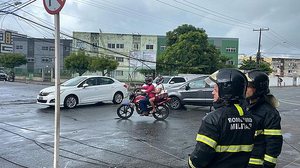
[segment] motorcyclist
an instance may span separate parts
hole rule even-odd
[[[164,87],[162,83],[163,83],[164,79],[163,76],[158,76],[155,82],[156,82],[156,86],[154,91],[155,95],[155,96],[149,99],[149,101],[152,107],[152,111],[151,109],[150,113],[155,113],[156,111],[154,101],[158,101],[159,97],[160,94],[164,91]]]
[[[247,88],[246,96],[249,104],[249,110],[254,116],[258,124],[254,146],[249,163],[248,167],[254,168],[272,168],[276,166],[277,158],[281,152],[283,140],[281,130],[281,123],[280,125],[281,118],[276,108],[279,104],[275,97],[270,93],[269,86],[269,79],[266,73],[257,70],[253,70],[246,74],[249,78],[249,84]]]
[[[147,104],[149,103],[149,99],[155,96],[155,93],[154,92],[155,88],[153,84],[152,85],[153,80],[152,77],[146,77],[145,80],[145,85],[142,86],[142,90],[141,91],[145,93],[146,93],[146,95],[144,99],[140,100],[140,108],[142,112],[141,115],[148,115],[147,108]]]
[[[228,69],[221,69],[209,76],[206,80],[209,83],[214,82],[214,91],[212,92],[215,102],[218,102],[219,106],[215,111],[209,113],[202,119],[202,123],[196,137],[197,144],[194,150],[190,156],[188,162],[189,167],[194,168],[239,168],[246,167],[253,147],[255,128],[255,122],[250,114],[243,105],[245,100],[245,95],[247,84],[246,76],[241,72],[239,70],[227,68]]]

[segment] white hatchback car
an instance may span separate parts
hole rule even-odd
[[[119,81],[113,78],[102,76],[79,76],[66,81],[60,85],[60,106],[64,106],[66,108],[73,108],[78,105],[95,103],[103,101],[111,101],[115,104],[120,104],[123,100],[123,98],[127,96],[128,93],[126,84]],[[55,89],[54,85],[41,90],[37,97],[37,103],[50,106],[55,106],[55,97],[54,95]]]

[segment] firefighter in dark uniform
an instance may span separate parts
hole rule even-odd
[[[251,114],[247,111],[243,105],[245,105],[245,95],[247,84],[247,78],[243,73],[235,69],[221,69],[208,77],[206,81],[209,85],[211,80],[215,83],[213,92],[214,102],[218,104],[218,108],[214,111],[209,113],[204,117],[196,138],[197,143],[195,149],[189,157],[188,164],[190,168],[243,168],[247,167],[251,152],[253,148],[255,129],[255,122]]]
[[[245,74],[250,78],[246,94],[247,100],[249,104],[249,110],[253,115],[257,123],[257,128],[255,141],[254,146],[249,163],[248,167],[254,168],[258,167],[271,168],[275,167],[276,165],[277,158],[281,152],[283,140],[281,130],[281,118],[276,108],[279,104],[275,97],[270,93],[269,88],[269,79],[266,73],[256,70],[255,70]]]

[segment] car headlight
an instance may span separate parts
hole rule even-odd
[[[51,93],[53,92],[41,92],[40,91],[39,96],[47,96]]]

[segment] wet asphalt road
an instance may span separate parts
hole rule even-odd
[[[201,123],[201,119],[209,109],[208,107],[195,107],[189,106],[186,110],[172,111],[169,117],[166,121],[157,121],[152,117],[141,117],[135,113],[129,120],[120,120],[115,113],[118,106],[108,102],[99,104],[83,106],[71,110],[61,109],[61,131],[60,152],[61,156],[59,162],[61,167],[79,168],[134,167],[164,168],[165,167],[186,167],[186,161],[189,153],[193,151],[195,143],[195,136]],[[36,104],[35,99],[38,91],[47,85],[40,85],[20,83],[0,82],[0,168],[16,168],[20,167],[41,168],[48,168],[53,167],[53,158],[54,108],[50,108]],[[281,105],[279,109],[282,119],[282,128],[284,135],[284,141],[283,150],[279,158],[279,163],[277,167],[293,168],[300,167],[300,111],[300,87],[287,87],[285,88],[272,88],[272,92],[280,99]]]

